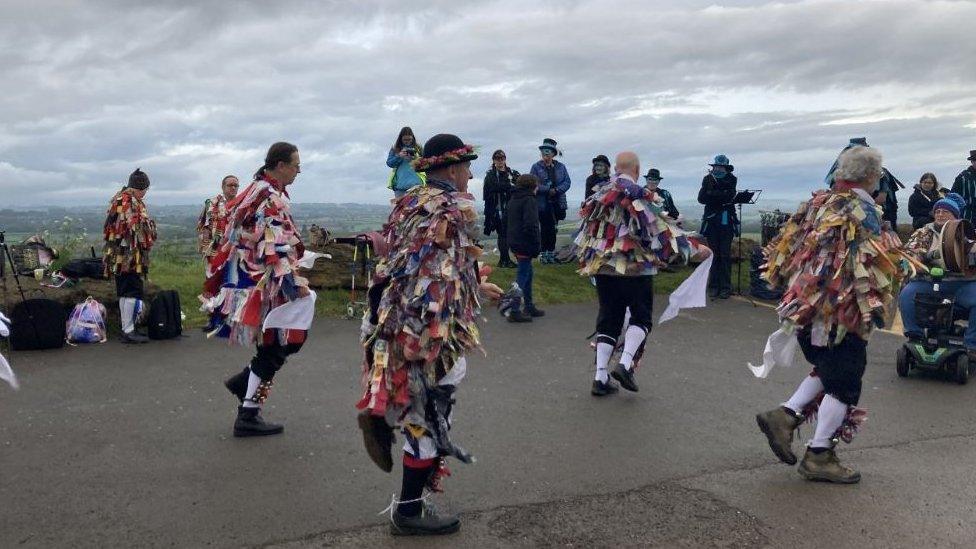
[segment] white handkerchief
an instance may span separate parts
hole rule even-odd
[[[707,288],[708,276],[714,255],[710,255],[707,259],[698,266],[695,270],[669,297],[669,304],[657,323],[662,324],[678,315],[679,309],[705,307],[707,302]]]
[[[778,365],[786,367],[790,367],[794,366],[795,362],[794,358],[799,345],[796,336],[792,331],[788,332],[781,328],[769,335],[763,354],[763,362],[761,366],[755,366],[750,362],[748,367],[756,377],[762,379],[766,378],[774,366]]]
[[[315,261],[319,258],[333,259],[332,258],[331,254],[305,251],[301,259],[296,263],[299,268],[309,269],[313,268]]]
[[[311,326],[314,316],[317,295],[314,291],[310,291],[310,295],[306,297],[297,299],[279,306],[271,310],[266,317],[263,326],[263,330],[274,329],[295,329],[306,330]]]
[[[16,376],[6,359],[1,353],[0,356],[0,380],[6,381],[14,390],[19,389],[19,384]]]

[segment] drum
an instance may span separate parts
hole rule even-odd
[[[959,274],[968,277],[976,276],[976,271],[970,259],[970,252],[976,242],[976,231],[968,220],[953,220],[946,223],[942,229],[942,252],[944,261],[949,272]]]

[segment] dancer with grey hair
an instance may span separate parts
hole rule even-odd
[[[925,268],[905,252],[898,237],[882,220],[882,208],[872,196],[883,174],[880,151],[857,145],[840,154],[831,190],[820,190],[796,212],[766,249],[768,256],[766,277],[770,284],[787,288],[777,310],[783,326],[768,339],[763,368],[752,367],[758,377],[765,377],[778,356],[793,356],[787,350],[797,344],[813,367],[790,398],[776,408],[756,415],[756,420],[774,454],[783,462],[792,465],[798,461],[791,448],[795,429],[816,414],[817,425],[797,471],[808,480],[850,484],[859,482],[861,473],[840,463],[834,450],[839,439],[849,443],[865,415],[859,407],[868,339],[873,328],[884,324],[898,279]]]

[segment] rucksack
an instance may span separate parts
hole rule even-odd
[[[66,339],[69,344],[84,343],[101,343],[107,341],[107,331],[105,322],[106,310],[104,306],[92,297],[90,295],[85,301],[75,306],[66,323]]]
[[[91,258],[83,258],[71,260],[63,266],[60,272],[63,276],[74,279],[88,278],[95,279],[106,279],[104,264],[102,259],[95,256],[94,247],[91,247]]]
[[[56,301],[43,298],[35,298],[26,300],[16,304],[11,311],[11,324],[10,345],[15,350],[36,350],[62,348],[65,343],[65,333],[67,316],[62,305]]]
[[[150,339],[159,340],[176,338],[182,335],[182,314],[179,295],[175,290],[159,291],[151,302],[147,322],[147,331]]]

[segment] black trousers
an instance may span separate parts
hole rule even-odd
[[[653,295],[653,276],[630,277],[606,275],[597,275],[595,279],[599,303],[599,310],[596,328],[598,340],[613,345],[620,336],[627,308],[631,310],[630,324],[642,327],[649,333],[652,327]]]
[[[866,367],[866,341],[855,334],[847,334],[841,342],[827,347],[812,346],[810,328],[804,328],[797,332],[798,342],[806,360],[814,365],[817,374],[824,386],[825,393],[832,395],[843,403],[853,406],[858,403],[862,388],[862,380]],[[833,342],[833,334],[828,340]]]
[[[252,358],[250,366],[252,372],[264,381],[270,381],[285,363],[288,356],[297,353],[302,347],[304,343],[290,343],[283,345],[275,341],[274,343],[258,345],[255,356]]]
[[[734,233],[731,225],[711,227],[706,236],[709,246],[714,253],[714,257],[709,276],[709,288],[717,290],[732,290],[731,271],[732,267],[732,254],[731,250]]]
[[[507,212],[500,215],[500,221],[497,226],[497,244],[499,251],[501,262],[512,262],[509,253],[509,248],[507,236]]]
[[[142,300],[144,296],[144,281],[142,275],[134,273],[121,273],[115,275],[115,280],[117,297],[121,298],[125,297],[130,298],[134,298]]]
[[[539,213],[541,240],[541,251],[546,252],[550,252],[555,250],[556,242],[556,233],[557,231],[556,222],[552,208],[550,207]]]

